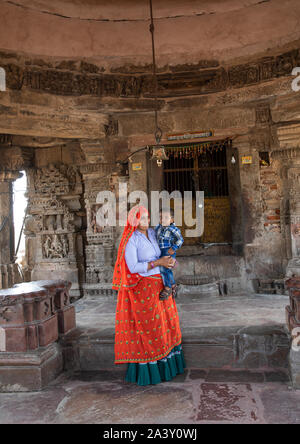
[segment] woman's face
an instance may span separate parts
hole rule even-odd
[[[147,229],[149,226],[150,222],[150,218],[148,214],[145,213],[141,215],[140,221],[138,227],[139,228],[143,230]]]

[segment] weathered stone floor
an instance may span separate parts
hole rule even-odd
[[[264,424],[269,423],[300,424],[300,391],[291,390],[286,382],[230,382],[231,376],[223,372],[219,376],[220,382],[213,382],[216,376],[207,377],[198,375],[196,371],[188,371],[183,375],[179,375],[171,382],[145,387],[123,382],[119,375],[112,372],[104,374],[100,372],[69,375],[63,374],[44,391],[34,393],[0,394],[0,424],[40,423],[55,424],[97,424],[199,424],[205,423]],[[244,374],[245,381],[250,375]]]

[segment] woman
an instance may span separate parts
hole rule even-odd
[[[157,243],[154,230],[149,228],[149,215],[147,209],[141,206],[135,206],[130,211],[120,244],[113,279],[113,288],[119,290],[116,311],[115,342],[115,364],[129,363],[125,379],[128,382],[135,382],[139,385],[157,384],[162,381],[169,381],[179,373],[183,373],[185,365],[181,344],[182,338],[176,304],[172,296],[163,301],[159,300],[159,294],[163,287],[159,266],[172,268],[174,261],[171,257],[160,257],[160,250]]]

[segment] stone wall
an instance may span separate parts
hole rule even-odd
[[[103,68],[79,58],[61,60],[54,57],[35,58],[29,55],[3,51],[0,55],[0,66],[6,66],[8,90],[0,95],[0,109],[5,118],[0,121],[0,129],[4,134],[0,140],[0,147],[3,157],[2,175],[12,171],[16,174],[23,168],[27,171],[29,212],[25,223],[26,245],[26,280],[59,277],[72,281],[72,297],[77,298],[86,293],[92,294],[110,292],[114,260],[122,229],[113,230],[97,223],[96,215],[101,205],[97,200],[98,191],[112,190],[118,199],[118,183],[128,183],[128,191],[142,190],[147,193],[162,186],[162,170],[150,159],[146,150],[134,154],[138,149],[154,143],[153,85],[148,65],[135,66],[128,63],[114,67]],[[247,292],[251,280],[267,278],[280,279],[286,275],[299,274],[298,209],[298,176],[299,136],[297,119],[300,95],[291,91],[291,69],[299,60],[299,45],[295,43],[289,50],[283,48],[259,55],[250,61],[246,58],[228,63],[215,60],[190,64],[167,64],[159,69],[159,124],[163,131],[162,143],[168,144],[167,134],[213,129],[213,140],[232,139],[232,146],[227,153],[227,160],[232,230],[232,249],[222,256],[236,256],[239,264],[239,278],[233,267],[232,276],[226,271],[226,277],[241,280]],[[0,237],[4,251],[9,248],[6,237]],[[243,156],[251,156],[252,164],[242,164]],[[261,152],[271,159],[264,165]],[[133,170],[134,163],[141,164],[141,169]],[[204,270],[201,259],[197,270]],[[233,155],[237,163],[230,163]]]

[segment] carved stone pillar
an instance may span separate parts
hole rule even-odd
[[[13,137],[10,135],[0,135],[0,152],[1,156],[0,167],[0,289],[8,288],[12,286],[16,283],[22,282],[22,278],[19,267],[15,262],[15,252],[13,210],[13,182],[23,175],[19,172],[29,166],[32,159],[32,150],[29,148],[23,148],[13,145]]]
[[[261,202],[259,168],[259,157],[258,153],[251,144],[251,140],[247,134],[233,140],[233,152],[235,159],[235,164],[229,166],[231,176],[229,181],[232,212],[232,221],[233,241],[242,242],[243,244],[242,252],[245,258],[246,263],[248,266],[249,279],[257,277],[258,274],[263,273],[258,263],[257,258],[260,254],[261,245],[258,239],[262,235],[261,216],[262,211]],[[252,163],[247,164],[243,164],[242,158],[251,156]]]
[[[98,163],[85,165],[81,167],[81,171],[83,179],[85,191],[84,195],[87,219],[86,240],[85,252],[86,256],[86,282],[84,286],[85,294],[89,295],[100,294],[112,294],[112,282],[113,268],[114,248],[115,228],[108,225],[99,226],[96,219],[97,213],[102,204],[97,203],[97,196],[100,191],[110,191],[110,183],[109,178],[112,171],[110,164]]]
[[[286,125],[278,128],[279,149],[272,153],[273,158],[280,162],[282,183],[282,216],[283,234],[286,248],[285,253],[287,266],[286,269],[286,277],[296,276],[300,276],[300,124],[295,124],[291,125]]]
[[[46,167],[28,170],[28,200],[29,210],[25,225],[27,262],[29,270],[31,267],[31,280],[50,279],[60,278],[72,282],[70,293],[73,299],[82,295],[81,289],[84,276],[82,225],[82,212],[81,203],[82,185],[80,176],[76,167],[60,163],[61,164],[51,164]]]
[[[13,224],[12,199],[12,181],[2,181],[0,184],[0,249],[0,264],[10,263],[13,259],[12,254],[14,242],[14,238],[11,236],[12,232]]]
[[[22,279],[15,260],[14,254],[15,250],[14,233],[13,208],[13,181],[22,176],[18,171],[12,171],[2,170],[0,173],[0,289],[11,287],[15,283],[21,282]]]
[[[112,279],[116,249],[118,242],[120,230],[117,226],[111,226],[105,219],[100,222],[96,214],[101,211],[102,203],[97,198],[99,192],[110,192],[116,205],[116,222],[118,219],[118,180],[122,181],[122,176],[126,175],[123,170],[122,166],[117,164],[115,151],[119,149],[116,140],[113,144],[111,137],[105,139],[93,140],[81,140],[80,144],[82,152],[84,153],[86,163],[80,169],[82,176],[84,191],[84,196],[86,215],[86,242],[85,246],[86,266],[86,282],[84,285],[84,294],[89,295],[110,295],[114,293],[112,289]],[[111,121],[107,128],[106,135],[110,136],[114,135],[117,129],[116,122]]]

